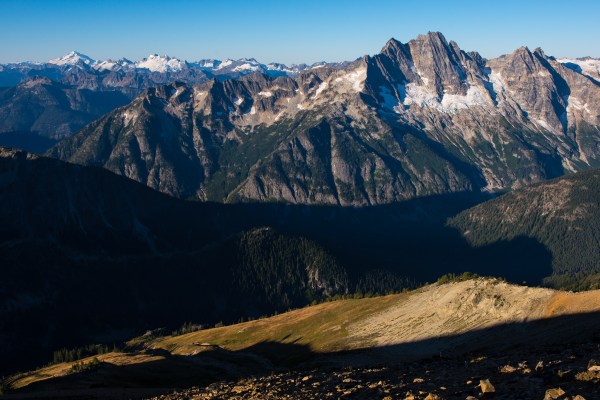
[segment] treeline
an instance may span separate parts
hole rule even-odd
[[[52,364],[67,362],[73,362],[92,356],[104,354],[111,352],[117,352],[122,350],[115,344],[111,346],[100,344],[94,344],[68,349],[64,348],[54,351]]]
[[[359,277],[352,296],[358,296],[369,297],[397,293],[414,289],[420,286],[420,283],[413,279],[401,276],[387,270],[377,269],[375,270],[367,271]]]
[[[401,276],[391,271],[382,269],[366,269],[349,271],[341,265],[335,257],[320,245],[306,238],[283,235],[270,228],[261,228],[242,234],[237,241],[235,250],[237,267],[232,270],[231,279],[241,293],[245,293],[250,298],[261,298],[276,306],[273,310],[286,310],[333,299],[364,297],[396,293],[417,288],[421,282]]]
[[[241,234],[236,244],[236,266],[232,271],[231,279],[242,293],[264,299],[269,304],[277,305],[276,309],[283,310],[293,307],[298,307],[329,296],[349,292],[349,282],[347,271],[328,252],[315,242],[302,237],[284,236],[269,228],[261,228]]]
[[[461,282],[473,279],[479,278],[479,275],[471,272],[464,272],[459,274],[449,273],[441,276],[437,279],[436,283],[441,285],[443,284]]]

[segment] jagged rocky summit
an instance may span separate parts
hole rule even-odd
[[[575,70],[537,49],[533,52],[524,47],[507,56],[486,60],[475,52],[466,52],[439,33],[429,33],[404,44],[393,39],[375,56],[366,56],[342,68],[326,67],[302,71],[295,77],[252,74],[233,80],[210,80],[195,86],[176,83],[146,90],[130,104],[109,113],[50,150],[49,155],[80,164],[101,166],[176,197],[223,201],[278,201],[305,204],[373,205],[450,192],[502,190],[600,165],[600,85],[591,77]]]

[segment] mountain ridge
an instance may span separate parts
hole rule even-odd
[[[110,113],[52,149],[48,155],[84,164],[101,165],[177,197],[222,201],[279,201],[304,204],[319,203],[359,206],[381,204],[427,195],[463,191],[491,191],[508,189],[600,165],[600,86],[591,78],[565,67],[539,50],[520,49],[499,59],[485,60],[474,52],[466,53],[440,33],[428,33],[404,44],[391,39],[378,55],[364,57],[342,68],[325,67],[300,73],[294,78],[255,74],[224,82],[215,79],[193,87],[175,84],[148,91],[123,110],[138,117],[123,124],[122,110]],[[107,134],[117,140],[109,152],[95,155],[94,150]],[[188,165],[184,174],[175,171],[183,159]],[[164,179],[152,174],[159,170],[164,172]]]

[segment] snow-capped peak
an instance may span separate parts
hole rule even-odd
[[[284,64],[276,63],[263,64],[254,58],[227,59],[223,61],[215,59],[202,59],[198,61],[190,62],[165,55],[152,54],[140,61],[131,61],[123,58],[118,60],[112,59],[96,60],[76,51],[72,51],[62,57],[50,60],[46,63],[61,66],[76,66],[80,68],[87,66],[100,73],[111,71],[135,69],[144,69],[151,72],[168,73],[178,72],[186,69],[199,70],[220,76],[238,76],[260,72],[275,76],[287,75],[294,76],[304,70],[324,66],[332,66],[337,65],[323,62],[316,63],[311,66],[303,64],[288,66]],[[24,66],[36,64],[36,63],[11,64]]]
[[[182,70],[185,66],[185,62],[180,60],[176,58],[172,58],[168,56],[162,56],[155,54],[149,56],[141,61],[136,63],[136,68],[143,68],[147,69],[151,71],[160,72],[174,72]]]
[[[116,61],[110,59],[102,61],[97,61],[91,66],[95,69],[99,71],[110,71],[125,68],[129,68],[134,66],[133,62],[124,58]]]
[[[58,65],[75,65],[79,63],[83,63],[87,65],[93,64],[96,61],[85,55],[75,51],[71,51],[71,52],[64,56],[59,58],[49,60],[48,63]]]
[[[234,62],[234,60],[230,59],[226,59],[226,60],[220,63],[219,64],[216,69],[217,70],[225,68],[231,66]]]

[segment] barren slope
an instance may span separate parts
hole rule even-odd
[[[442,285],[434,284],[412,292],[382,297],[347,300],[326,303],[259,320],[177,336],[171,336],[154,339],[138,338],[130,343],[135,350],[128,353],[111,353],[98,356],[101,365],[90,373],[72,374],[71,363],[58,364],[10,379],[13,389],[24,388],[28,391],[81,390],[101,383],[110,387],[180,387],[187,384],[202,384],[215,379],[219,380],[276,370],[281,366],[352,365],[407,361],[435,356],[459,356],[475,352],[497,352],[512,348],[522,348],[530,351],[540,346],[586,341],[599,333],[600,290],[580,293],[570,293],[540,288],[522,287],[491,279],[478,279]]]
[[[443,285],[434,284],[410,293],[375,298],[334,302],[294,311],[267,319],[158,340],[152,347],[169,349],[175,353],[189,355],[198,350],[198,344],[207,343],[220,346],[228,350],[239,350],[265,342],[278,342],[309,346],[311,350],[321,353],[346,350],[385,347],[385,353],[393,349],[394,356],[421,357],[460,348],[460,352],[473,351],[494,342],[498,345],[510,346],[526,342],[528,337],[502,337],[505,331],[516,325],[534,321],[580,313],[591,313],[600,311],[600,291],[569,293],[549,289],[518,286],[491,279],[478,279]],[[537,325],[527,334],[558,341],[563,333],[555,331],[550,335],[546,329],[551,325],[554,330],[557,323]],[[484,340],[473,341],[471,334],[475,331],[481,331],[501,325]],[[564,335],[576,335],[580,329],[572,326],[573,332],[565,329]]]

